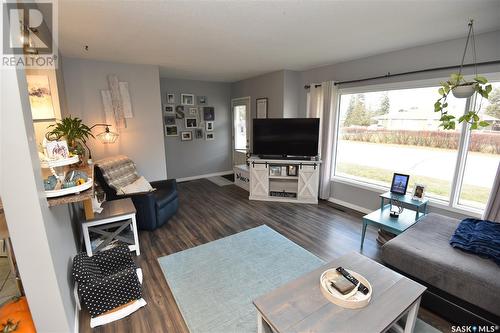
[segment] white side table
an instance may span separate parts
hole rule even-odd
[[[130,198],[123,199],[105,202],[102,204],[103,212],[94,214],[94,218],[82,222],[82,229],[87,255],[91,256],[96,252],[107,246],[110,242],[116,239],[128,244],[130,251],[135,251],[136,255],[140,255],[139,241],[135,215],[136,211],[132,201]],[[90,232],[98,234],[104,241],[93,250],[90,238]],[[133,234],[133,238],[122,233],[127,230],[129,225]]]

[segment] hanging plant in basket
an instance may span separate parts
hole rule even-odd
[[[472,98],[472,102],[468,110],[465,114],[458,118],[458,123],[465,122],[469,124],[471,129],[476,129],[482,127],[486,127],[490,125],[489,123],[480,119],[479,112],[481,109],[483,98],[488,99],[492,88],[491,84],[488,84],[488,80],[484,77],[477,75],[477,67],[475,41],[475,37],[473,27],[473,20],[469,20],[469,30],[460,68],[458,73],[453,73],[448,81],[439,83],[441,86],[438,91],[440,96],[434,105],[434,110],[441,113],[440,124],[445,130],[453,130],[456,126],[456,117],[448,113],[447,109],[448,105],[447,98],[451,92],[457,98],[470,98],[476,93],[476,98]],[[462,73],[465,57],[470,39],[472,39],[474,66],[475,76],[472,81],[466,81]]]

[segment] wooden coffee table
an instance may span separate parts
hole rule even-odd
[[[392,326],[401,318],[406,315],[405,333],[413,332],[418,311],[421,297],[426,288],[419,284],[360,254],[354,252],[336,259],[325,265],[258,298],[253,302],[258,311],[258,332],[281,332],[384,332]],[[350,269],[359,273],[369,280],[373,289],[372,298],[368,306],[360,309],[346,309],[329,302],[321,293],[319,279],[325,270],[339,266]]]

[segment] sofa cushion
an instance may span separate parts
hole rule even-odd
[[[382,249],[382,258],[385,263],[405,273],[448,293],[496,315],[500,315],[500,268],[491,260],[482,258],[456,249],[449,245],[450,238],[459,224],[459,220],[431,213],[406,231],[385,244]]]

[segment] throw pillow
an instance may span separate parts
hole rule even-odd
[[[154,189],[146,179],[142,176],[137,179],[137,180],[130,184],[122,187],[117,191],[117,194],[121,195],[126,194],[130,194],[142,192],[149,192],[154,190]]]

